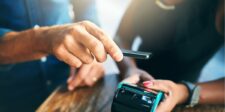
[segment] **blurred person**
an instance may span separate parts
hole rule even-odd
[[[123,56],[117,45],[110,39],[104,31],[94,24],[88,21],[85,21],[73,23],[72,19],[69,15],[70,9],[69,7],[71,4],[70,0],[20,0],[16,1],[12,0],[1,0],[0,3],[0,76],[0,112],[12,112],[16,111],[29,112],[35,110],[56,86],[67,80],[69,72],[69,66],[77,68],[81,67],[81,73],[77,73],[76,77],[82,77],[75,80],[72,75],[68,80],[68,88],[72,90],[87,78],[84,85],[93,85],[98,79],[102,77],[102,73],[98,74],[97,72],[102,72],[101,69],[94,69],[100,67],[99,62],[105,61],[107,54],[111,55],[114,60],[121,61]],[[87,74],[90,76],[85,76],[81,74],[86,74],[87,70],[82,70],[82,66],[86,66],[90,71],[97,74]],[[71,83],[80,81],[78,83]]]
[[[153,52],[154,56],[149,60],[136,60],[129,58],[125,58],[122,62],[118,63],[122,76],[127,78],[123,81],[131,83],[143,83],[145,87],[149,88],[153,90],[157,90],[165,92],[166,94],[165,100],[161,103],[157,110],[159,112],[170,112],[178,104],[185,104],[190,107],[192,107],[198,104],[224,104],[224,92],[225,94],[224,85],[224,78],[215,81],[203,83],[197,83],[197,80],[203,67],[207,62],[224,43],[224,0],[148,0],[133,0],[125,13],[124,17],[123,17],[115,40],[120,46],[127,49],[131,49],[133,41],[136,36],[140,36],[142,40],[139,50]],[[153,77],[161,80],[154,80]]]

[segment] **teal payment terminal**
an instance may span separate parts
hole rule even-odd
[[[136,85],[128,84],[125,83],[121,83],[119,84],[114,97],[111,109],[112,112],[155,112],[156,109],[160,102],[163,100],[164,94],[163,92],[154,93],[146,90],[143,88]]]

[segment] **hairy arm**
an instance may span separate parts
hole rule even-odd
[[[122,61],[123,56],[120,50],[110,37],[98,27],[94,24],[88,21],[78,22],[78,23],[62,25],[47,27],[42,27],[34,29],[27,30],[22,32],[12,32],[8,33],[1,37],[0,44],[0,64],[8,64],[21,62],[38,59],[49,54],[56,56],[59,60],[63,61],[73,67],[79,67],[83,64],[89,64],[93,62],[94,58],[99,62],[104,62],[106,59],[108,53],[114,60],[118,61]]]
[[[40,41],[42,40],[41,37],[37,37],[36,38],[34,29],[31,29],[26,31],[20,32],[10,32],[6,34],[2,37],[0,39],[0,64],[10,64],[14,63],[27,61],[32,60],[39,59],[42,57],[47,55],[47,53],[43,52],[43,50],[45,46],[44,41]]]

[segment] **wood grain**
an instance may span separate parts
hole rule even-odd
[[[73,92],[69,92],[66,88],[66,84],[62,85],[52,93],[49,97],[37,110],[37,112],[111,112],[111,105],[114,93],[115,90],[118,83],[118,79],[117,75],[107,75],[94,86],[95,87],[89,88],[79,88]],[[173,111],[176,112],[225,112],[224,107],[223,105],[206,105],[202,106],[198,106],[194,108],[189,108],[189,109],[182,107],[178,107]]]

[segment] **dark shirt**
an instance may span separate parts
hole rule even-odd
[[[131,3],[131,7],[135,7],[135,11],[131,12],[134,14],[130,18],[134,19],[133,26],[135,34],[141,36],[143,42],[138,50],[143,51],[152,51],[154,54],[153,58],[147,61],[143,60],[136,60],[139,67],[147,71],[151,74],[156,78],[163,79],[169,79],[177,82],[182,80],[186,80],[194,82],[198,79],[201,70],[206,63],[220,47],[223,43],[223,37],[217,33],[215,26],[215,12],[217,4],[217,0],[185,0],[185,2],[181,4],[177,5],[175,10],[165,10],[158,7],[154,2],[154,0],[141,0],[137,1],[134,1]],[[134,2],[141,2],[138,5]]]
[[[69,68],[65,63],[58,61],[54,56],[48,56],[46,60],[39,60],[21,63],[10,65],[0,65],[0,112],[14,112],[18,111],[25,112],[30,112],[34,110],[47,96],[57,85],[65,81],[68,76],[69,72]],[[11,31],[20,31],[32,28],[36,25],[43,26],[49,26],[59,24],[69,23],[73,21],[69,15],[69,0],[0,0],[0,39],[5,33]]]

